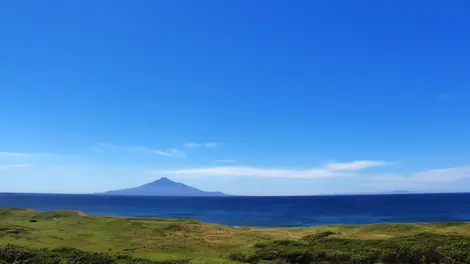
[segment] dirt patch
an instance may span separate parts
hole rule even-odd
[[[40,212],[39,211],[32,209],[25,209],[24,212],[31,215],[36,215]]]
[[[80,211],[76,210],[59,210],[62,212],[66,212],[75,214],[82,217],[88,216],[88,215]]]
[[[380,234],[362,234],[357,236],[360,238],[365,239],[386,239],[396,237],[392,235]]]
[[[248,229],[248,233],[255,233],[268,236],[271,237],[284,237],[297,238],[301,238],[307,234],[303,232],[291,232],[287,230],[279,229]]]

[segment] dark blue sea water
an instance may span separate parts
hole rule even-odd
[[[427,222],[450,221],[470,221],[470,194],[421,194],[387,195],[323,196],[293,197],[155,197],[121,196],[79,195],[25,194],[0,194],[0,207],[31,208],[41,210],[70,209],[83,211],[88,214],[111,216],[159,217],[195,218],[206,222],[240,226],[279,227],[306,226],[330,224],[361,224],[381,222]]]

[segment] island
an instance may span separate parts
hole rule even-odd
[[[203,191],[193,187],[183,184],[184,183],[175,182],[165,177],[164,177],[152,182],[136,187],[118,190],[108,191],[101,194],[108,195],[124,195],[157,196],[228,196],[221,192],[213,192]]]

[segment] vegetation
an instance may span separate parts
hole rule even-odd
[[[412,236],[398,238],[365,240],[330,238],[332,239],[310,237],[296,241],[292,240],[279,240],[257,243],[245,250],[229,254],[231,259],[242,262],[257,263],[264,261],[274,261],[284,263],[299,263],[303,264],[316,263],[416,263],[470,263],[470,238],[461,236],[448,236],[428,234],[420,234]]]
[[[0,263],[6,263],[25,264],[29,263],[40,264],[70,264],[75,263],[98,264],[125,264],[129,263],[138,264],[186,264],[190,262],[190,260],[183,259],[179,260],[157,261],[153,261],[146,259],[142,259],[134,258],[127,254],[121,254],[111,255],[103,253],[81,251],[77,249],[71,248],[41,249],[32,249],[13,245],[9,245],[0,249]]]
[[[0,263],[97,263],[234,263],[414,263],[470,263],[470,223],[397,224],[351,225],[337,225],[302,228],[263,228],[233,227],[202,223],[191,219],[130,218],[87,216],[81,212],[68,211],[42,212],[20,209],[0,209]]]

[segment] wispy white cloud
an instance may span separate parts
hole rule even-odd
[[[213,142],[198,143],[196,142],[188,142],[184,144],[185,147],[198,148],[217,148],[218,144],[219,143]]]
[[[462,166],[449,168],[426,170],[409,174],[389,174],[375,177],[374,179],[379,181],[394,182],[404,182],[425,183],[429,183],[450,182],[470,178],[470,166]]]
[[[0,157],[5,157],[20,158],[29,157],[33,155],[30,153],[14,152],[0,152]]]
[[[128,152],[141,153],[154,154],[166,157],[182,157],[186,156],[185,152],[182,151],[175,148],[159,149],[155,149],[143,146],[122,146],[106,143],[102,143],[97,146],[90,149],[91,150],[96,152],[113,151],[121,151]]]
[[[171,148],[170,149],[162,150],[153,150],[152,152],[158,155],[166,157],[184,157],[185,155],[185,153],[184,152],[177,149]]]
[[[238,162],[236,160],[228,159],[223,159],[219,160],[215,160],[215,162],[220,163],[234,163]]]
[[[198,147],[202,146],[198,143],[190,142],[186,143],[183,145],[186,147]]]
[[[110,190],[127,188],[137,186],[155,180],[155,176],[144,174],[149,168],[145,166],[120,164],[113,165],[61,164],[45,164],[35,163],[30,166],[19,164],[12,164],[18,166],[10,166],[6,169],[0,171],[0,192],[23,192],[46,193],[88,193],[101,192]]]
[[[349,176],[354,175],[354,172],[360,170],[375,167],[384,166],[389,164],[383,161],[353,161],[355,162],[343,163],[331,163],[317,168],[307,169],[283,169],[263,168],[240,166],[225,166],[176,170],[156,171],[150,172],[156,174],[163,174],[185,176],[245,176],[260,177],[283,178],[315,179],[320,178],[325,178],[343,176]]]
[[[356,161],[345,163],[329,163],[327,166],[328,169],[333,171],[340,170],[359,170],[374,167],[379,167],[389,165],[389,163],[384,161],[383,161],[382,161],[360,160],[362,161]]]
[[[463,167],[448,168],[442,169],[437,169],[420,172],[413,175],[412,174],[412,178],[417,181],[437,182],[446,181],[455,181],[467,178],[470,178],[470,166],[465,166]]]
[[[10,164],[6,165],[0,165],[0,170],[4,170],[18,168],[29,167],[32,165],[28,164]]]

